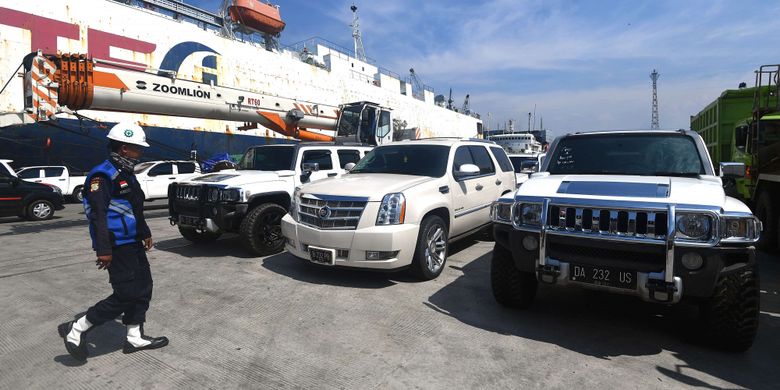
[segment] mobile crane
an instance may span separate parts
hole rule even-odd
[[[83,54],[45,54],[37,52],[26,56],[24,62],[24,92],[25,122],[54,120],[61,114],[72,114],[85,109],[212,119],[248,123],[247,127],[254,127],[258,124],[281,134],[307,141],[352,142],[371,145],[379,145],[393,140],[391,110],[374,103],[363,101],[334,106],[303,101],[256,92],[177,78],[175,72],[148,69],[140,70],[109,61],[95,59]],[[307,129],[331,130],[336,132],[332,136]]]

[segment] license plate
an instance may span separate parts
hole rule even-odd
[[[198,226],[200,223],[200,218],[196,217],[188,216],[184,215],[180,215],[179,218],[179,223],[183,225],[194,226]]]
[[[320,248],[316,248],[309,246],[309,252],[310,260],[315,263],[321,264],[334,265],[335,251],[336,250]]]
[[[571,264],[569,278],[572,281],[603,286],[627,289],[636,289],[636,282],[637,276],[635,271],[631,271],[609,267],[595,266],[575,264]]]

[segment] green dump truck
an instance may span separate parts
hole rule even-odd
[[[746,201],[752,208],[763,224],[764,229],[759,246],[765,249],[776,248],[780,238],[780,156],[780,107],[778,79],[780,72],[780,65],[763,65],[756,72],[755,87],[726,90],[716,99],[696,115],[691,117],[691,129],[699,133],[705,141],[713,162],[717,166],[722,162],[740,162],[745,164],[745,176],[727,184],[728,194]]]

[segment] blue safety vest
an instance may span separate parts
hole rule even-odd
[[[119,175],[119,171],[107,160],[91,170],[87,176],[84,186],[85,193],[89,191],[91,181],[94,176],[100,174],[110,179],[111,185],[111,199],[107,211],[107,225],[116,246],[137,242],[137,230],[136,219],[134,215],[132,206],[128,199],[121,196],[119,192],[121,186],[117,179]],[[93,249],[96,249],[94,227],[94,217],[86,196],[84,196],[83,201],[86,217],[90,220],[89,227],[90,235],[93,242]]]

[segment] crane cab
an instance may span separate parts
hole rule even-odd
[[[373,145],[379,145],[392,141],[392,118],[390,109],[382,107],[375,103],[367,102],[358,102],[341,105],[340,114],[337,125],[336,138],[336,142],[350,142]]]

